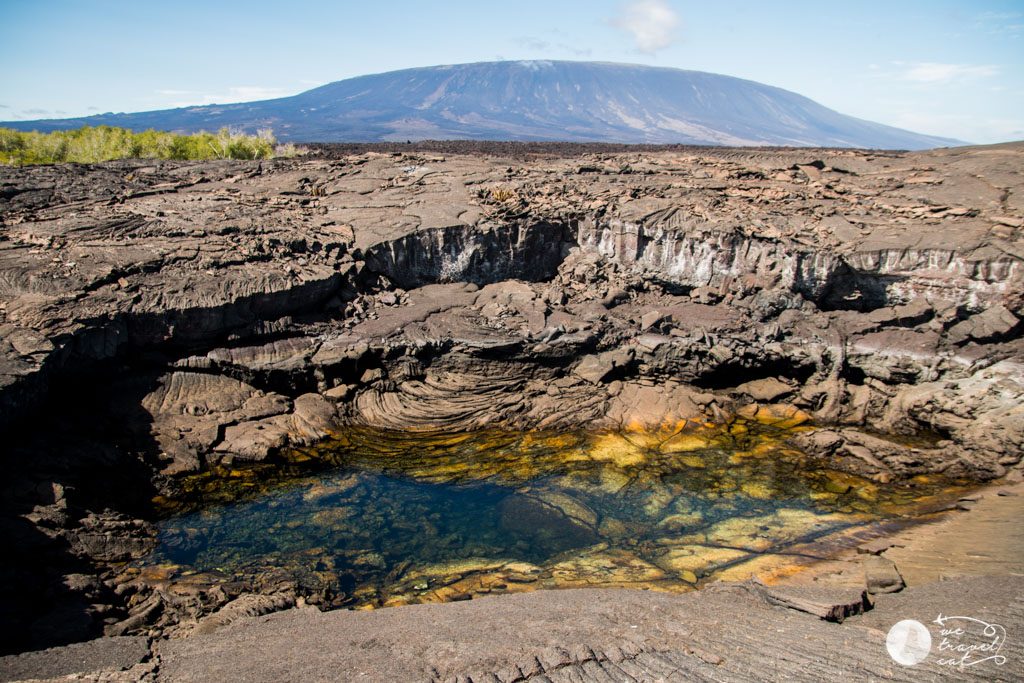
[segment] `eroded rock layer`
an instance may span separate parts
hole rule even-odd
[[[3,526],[17,557],[3,570],[11,648],[94,635],[142,632],[167,605],[114,580],[108,566],[146,552],[152,496],[173,490],[178,474],[273,460],[290,447],[308,445],[345,423],[397,429],[559,428],[679,430],[736,416],[811,423],[793,444],[832,467],[882,481],[930,473],[987,481],[1019,469],[1024,448],[1024,378],[1021,334],[1024,311],[1024,146],[1004,145],[913,154],[823,150],[700,150],[542,157],[525,162],[487,156],[365,153],[336,159],[198,163],[129,162],[0,170],[0,413],[7,436]]]

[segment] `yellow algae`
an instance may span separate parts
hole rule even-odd
[[[654,517],[660,514],[674,499],[674,495],[668,490],[661,489],[652,491],[648,495],[646,502],[643,506],[643,512],[649,517]]]
[[[181,570],[181,566],[174,564],[160,564],[144,567],[139,574],[139,578],[146,583],[153,583],[165,581]]]
[[[730,461],[737,464],[748,458],[763,458],[775,455],[778,451],[778,443],[773,439],[763,437],[758,441],[749,445],[745,449],[733,451]]]
[[[767,567],[756,567],[756,572],[753,576],[748,576],[745,578],[756,578],[767,585],[773,585],[797,575],[806,570],[808,566],[802,563],[794,563],[792,555],[783,556],[769,556],[783,561],[778,564],[773,564]],[[732,568],[726,568],[716,578],[721,581],[745,580],[732,578]],[[746,564],[741,563],[735,567],[737,573],[742,574]]]
[[[505,561],[486,558],[469,558],[441,564],[428,565],[408,572],[402,579],[409,580],[432,577],[447,576],[458,574],[463,575],[468,573],[479,572],[497,569],[505,565]],[[525,563],[520,563],[529,571],[534,567]]]
[[[656,581],[665,577],[664,571],[658,567],[629,552],[622,550],[603,549],[583,554],[577,557],[555,564],[550,571],[553,578],[563,585],[626,585]]]
[[[687,514],[695,511],[695,507],[696,501],[691,496],[684,495],[677,498],[673,503],[672,509],[676,512],[682,514]]]
[[[556,509],[563,514],[588,526],[593,526],[597,524],[598,516],[593,510],[567,494],[555,491],[537,491],[530,493],[532,497]]]
[[[698,512],[693,512],[689,513],[676,513],[663,518],[657,526],[669,531],[676,531],[694,527],[702,523],[704,518],[702,513]]]
[[[649,423],[643,420],[637,418],[633,418],[625,425],[624,430],[625,431],[637,433],[642,433],[648,431],[650,427]]]
[[[876,502],[878,497],[878,490],[876,485],[872,484],[867,484],[854,490],[857,497],[867,502],[872,503]]]
[[[685,418],[684,419],[678,420],[671,426],[671,430],[677,433],[685,430],[698,428],[700,424],[698,421]]]
[[[621,436],[643,452],[652,455],[660,453],[663,445],[666,441],[672,437],[672,432],[649,431],[645,432],[621,432]]]
[[[761,554],[751,556],[730,566],[721,569],[715,573],[715,580],[720,581],[736,582],[756,578],[762,580],[776,580],[793,570],[795,566],[793,556],[781,554]]]
[[[377,605],[376,605],[371,602],[366,603],[360,603],[350,608],[358,611],[372,611],[377,609]],[[394,605],[386,604],[383,606],[399,606],[405,604],[409,604],[408,602],[397,599],[401,601]]]
[[[538,447],[548,449],[554,449],[563,452],[569,451],[580,446],[580,439],[579,435],[573,433],[527,432],[523,436],[520,445],[523,450]]]
[[[333,496],[341,495],[359,483],[359,475],[353,475],[330,483],[316,483],[309,487],[303,495],[303,500],[307,502],[317,502]]]
[[[611,493],[617,493],[627,486],[632,481],[631,477],[620,470],[607,468],[601,470],[600,475],[600,488]]]
[[[635,466],[644,462],[647,458],[644,450],[629,439],[620,434],[608,432],[597,436],[586,451],[592,460],[610,462],[621,467]]]
[[[783,541],[794,540],[827,527],[830,517],[816,514],[807,510],[783,508],[773,514],[748,517],[735,517],[724,520],[714,525],[708,532],[708,539],[717,544],[728,545],[760,551],[765,550]]]
[[[850,492],[854,486],[843,478],[833,476],[828,474],[824,483],[825,492],[836,495],[843,495]]]
[[[335,508],[330,508],[318,511],[311,516],[310,521],[314,524],[321,526],[335,526],[347,520],[354,515],[355,510],[345,507],[339,507]]]
[[[537,574],[543,571],[536,565],[525,562],[508,562],[503,565],[504,570],[510,573],[524,575]]]
[[[776,493],[774,489],[762,482],[751,481],[743,483],[740,488],[741,492],[748,497],[760,500],[769,500],[775,497]]]
[[[404,595],[388,597],[382,604],[383,607],[397,607],[412,604],[414,604],[414,600],[412,597]],[[367,607],[362,608],[367,610]],[[372,610],[372,607],[368,608]]]
[[[710,443],[709,439],[705,436],[690,432],[681,432],[670,437],[662,442],[659,447],[659,450],[664,453],[675,453],[699,450],[708,447]]]
[[[681,463],[686,466],[691,468],[700,469],[708,467],[705,460],[699,456],[695,455],[686,455],[677,459],[677,462]]]
[[[666,571],[680,575],[684,572],[688,572],[695,577],[691,583],[696,582],[696,574],[705,575],[708,571],[723,565],[748,557],[750,553],[737,549],[713,547],[701,545],[682,545],[672,548],[656,559],[656,564]]]
[[[516,579],[514,575],[499,569],[458,578],[450,583],[428,590],[418,590],[414,588],[412,594],[408,592],[386,599],[385,606],[394,601],[401,600],[403,604],[437,602],[442,602],[495,592],[514,593],[532,590],[542,587],[542,582],[532,579],[528,582]]]
[[[613,539],[621,538],[629,533],[629,528],[620,520],[610,517],[606,517],[601,522],[598,528],[598,533],[603,537]]]
[[[428,442],[431,447],[450,447],[464,444],[472,439],[472,434],[465,432],[460,433],[456,432],[452,433],[446,433],[442,432],[430,434],[427,438]],[[475,445],[480,449],[486,448],[485,444],[475,441]]]
[[[757,414],[761,408],[760,404],[754,403],[742,406],[736,411],[736,415],[740,417],[752,420],[756,419]]]
[[[769,404],[765,405],[751,404],[737,410],[737,415],[780,429],[790,429],[811,421],[811,416],[807,413],[794,406],[786,404]]]
[[[799,561],[783,553],[788,547],[812,548],[837,527],[906,514],[947,499],[941,477],[915,479],[912,486],[888,485],[821,467],[786,442],[807,416],[789,406],[754,406],[725,424],[683,422],[616,432],[513,432],[495,429],[455,434],[428,431],[392,432],[361,427],[341,429],[325,442],[286,454],[286,466],[266,464],[220,468],[181,480],[182,499],[155,498],[161,509],[187,511],[161,524],[163,544],[151,561],[153,581],[184,581],[189,572],[200,587],[272,569],[333,590],[317,603],[359,608],[461,599],[475,595],[569,586],[613,585],[683,591],[709,579],[782,575]]]
[[[357,566],[370,567],[381,569],[387,567],[387,563],[384,557],[380,553],[374,552],[369,552],[357,556],[352,563]]]

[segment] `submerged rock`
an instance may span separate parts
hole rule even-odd
[[[531,496],[513,495],[505,499],[500,505],[500,524],[504,531],[527,542],[534,547],[552,553],[593,544],[599,540],[594,528],[578,518],[566,513],[563,508],[552,504],[542,499]],[[579,507],[574,505],[568,509],[574,511]],[[596,523],[596,515],[593,519]]]

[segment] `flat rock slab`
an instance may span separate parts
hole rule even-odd
[[[29,679],[43,679],[95,672],[125,670],[143,661],[150,654],[146,637],[105,637],[86,642],[16,655],[0,657],[0,681],[15,681]]]
[[[897,567],[893,561],[879,555],[869,555],[863,559],[865,580],[868,590],[871,594],[900,592],[905,586],[905,582]]]
[[[1007,663],[952,672],[930,659],[914,667],[899,666],[886,654],[886,634],[892,623],[913,614],[926,623],[935,617],[934,611],[984,614],[1018,635],[1024,627],[1021,600],[1024,589],[1023,577],[982,577],[932,585],[878,599],[900,601],[879,620],[866,621],[874,612],[834,624],[802,611],[769,605],[753,584],[727,584],[683,595],[638,591],[588,589],[526,593],[441,605],[418,605],[367,612],[340,611],[323,613],[307,608],[239,621],[212,634],[159,643],[159,681],[331,681],[346,680],[401,681],[434,680],[540,681],[841,680],[940,680],[951,676],[960,680],[1019,679],[1024,673],[1020,639],[1007,645]]]
[[[827,621],[840,623],[849,617],[861,614],[872,608],[873,604],[865,589],[854,587],[798,586],[765,587],[760,589],[767,601],[771,604],[807,613]]]

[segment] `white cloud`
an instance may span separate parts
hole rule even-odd
[[[1004,35],[1016,40],[1024,28],[1024,13],[1016,12],[985,12],[976,17],[975,26],[993,35]]]
[[[556,53],[565,53],[580,57],[589,57],[593,52],[589,49],[579,48],[571,45],[565,42],[550,42],[540,38],[529,36],[516,38],[514,42],[530,51],[543,53],[547,56]]]
[[[896,63],[904,68],[901,77],[906,80],[919,83],[930,84],[939,84],[962,80],[973,80],[981,78],[987,78],[997,75],[999,71],[998,67],[991,65],[954,64],[930,62],[919,62],[915,63]]]
[[[673,44],[677,39],[677,31],[680,21],[678,14],[663,0],[633,0],[624,7],[621,16],[612,20],[613,25],[629,34],[635,42],[638,49],[643,53],[652,54]]]

